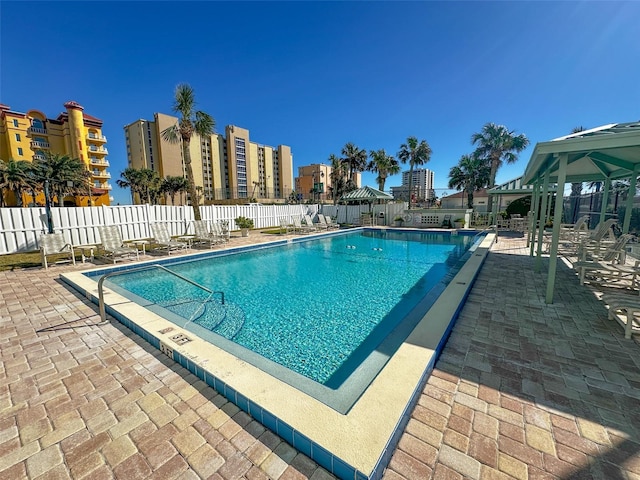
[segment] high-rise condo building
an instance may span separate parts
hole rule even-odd
[[[287,198],[293,188],[293,161],[290,147],[285,145],[273,147],[250,141],[249,130],[230,125],[225,128],[225,135],[215,134],[204,137],[194,134],[190,143],[191,164],[196,188],[202,192],[204,203],[237,199],[255,199],[259,201],[273,201]],[[154,113],[154,120],[138,120],[124,127],[129,168],[147,168],[155,171],[163,178],[170,176],[185,176],[183,156],[181,145],[167,142],[162,136],[162,131],[178,123],[178,118],[160,113]],[[176,204],[183,203],[183,196],[175,196]],[[140,201],[134,198],[134,202]]]
[[[412,170],[413,176],[412,185],[413,189],[412,200],[414,202],[427,200],[427,202],[435,198],[435,192],[433,188],[434,182],[434,172],[428,169],[420,168]],[[410,171],[404,171],[402,174],[402,186],[396,187],[391,187],[394,198],[406,200],[408,201],[409,195],[409,185]]]
[[[25,112],[13,111],[9,106],[0,104],[0,158],[4,160],[22,160],[31,161],[45,158],[46,152],[77,158],[83,162],[90,175],[92,188],[87,188],[86,195],[67,196],[63,200],[65,206],[109,205],[111,200],[110,193],[112,187],[109,182],[111,176],[108,171],[109,163],[107,159],[108,151],[106,147],[107,139],[102,133],[103,121],[83,112],[84,108],[76,102],[70,101],[64,104],[65,110],[54,119],[48,118],[40,110],[29,110]],[[33,199],[30,192],[24,192],[21,204],[44,204],[44,197],[41,193]],[[12,192],[5,192],[6,205],[17,205],[17,200]]]
[[[317,202],[323,203],[329,200],[333,200],[332,183],[332,166],[324,164],[312,164],[306,166],[298,167],[298,177],[295,178],[295,189],[298,195],[298,200],[311,200]],[[360,189],[361,183],[361,173],[356,171],[355,176],[356,187]]]

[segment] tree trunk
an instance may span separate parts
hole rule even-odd
[[[493,188],[495,185],[495,179],[497,172],[499,158],[497,159],[492,158],[491,163],[489,184],[488,188]],[[493,196],[488,194],[487,211],[490,214],[493,210],[492,206],[493,204]]]
[[[412,204],[412,200],[413,174],[412,176],[413,170],[413,164],[411,161],[410,165],[409,178],[409,193],[408,198],[409,196],[409,203],[408,208],[410,211]]]
[[[188,192],[190,197],[193,210],[194,214],[194,220],[201,220],[197,194],[194,181],[189,147],[190,145],[190,138],[183,137],[183,153],[186,173],[188,185]]]

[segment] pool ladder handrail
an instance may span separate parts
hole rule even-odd
[[[213,291],[208,288],[165,267],[159,264],[151,264],[144,266],[113,272],[103,275],[98,282],[98,291],[100,316],[102,321],[106,321],[106,309],[104,301],[104,293],[103,284],[106,279],[112,277],[129,273],[146,270],[153,268],[158,268],[175,276],[191,284],[204,290],[210,294],[203,303],[208,301],[213,294],[221,294],[221,303],[225,305],[225,295],[223,291]]]

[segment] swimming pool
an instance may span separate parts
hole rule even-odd
[[[128,273],[108,279],[107,284],[125,296],[160,314],[180,326],[235,354],[344,413],[353,403],[430,305],[424,304],[412,317],[407,315],[433,290],[432,298],[440,293],[460,265],[460,260],[477,237],[418,231],[390,232],[383,230],[362,230],[287,245],[223,256],[217,256],[171,264],[168,270],[156,268]],[[180,277],[185,277],[212,291],[224,292],[224,299],[186,281]],[[358,377],[348,381],[352,374],[359,369]],[[385,341],[393,330],[397,335]]]
[[[488,251],[493,238],[490,233],[473,252],[467,253],[467,259],[453,278],[444,281],[448,284],[439,295],[431,295],[440,288],[434,286],[407,317],[414,316],[415,328],[409,328],[409,335],[402,334],[397,347],[391,348],[384,342],[373,350],[372,356],[385,356],[382,368],[346,413],[341,413],[320,400],[237,355],[230,349],[219,348],[149,310],[108,289],[105,297],[109,313],[223,395],[292,445],[341,478],[379,478],[440,351],[444,344],[458,312]],[[107,272],[145,265],[141,262],[114,268],[64,274],[62,279],[95,301],[97,296],[96,279]],[[292,240],[273,242],[259,246],[267,250],[274,246],[285,246],[289,243],[303,243],[310,245],[314,240],[308,237],[296,237]],[[166,266],[183,262],[183,257],[166,259]],[[286,369],[290,376],[297,375],[313,384],[319,383]],[[357,368],[344,384],[361,373],[362,368]],[[387,338],[399,337],[397,326]],[[204,258],[210,253],[191,255],[195,258]],[[421,308],[429,311],[418,314]]]

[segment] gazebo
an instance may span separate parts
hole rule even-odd
[[[377,201],[386,201],[393,200],[393,196],[369,186],[366,186],[352,191],[342,196],[341,201],[358,203],[367,202],[370,204]]]
[[[533,186],[533,219],[544,218],[546,207],[546,199],[554,183],[561,200],[566,183],[593,181],[601,181],[605,184],[600,221],[604,219],[604,215],[612,180],[631,178],[622,229],[624,233],[628,233],[636,187],[636,179],[640,174],[640,122],[636,122],[606,125],[537,144],[524,173],[522,184]],[[546,295],[545,303],[552,303],[555,284],[555,276],[557,268],[557,259],[558,243],[562,218],[562,208],[556,208],[554,212]],[[539,225],[534,219],[531,226],[530,235],[532,252],[537,233],[538,257],[541,251],[542,237],[540,230],[545,225],[542,220]],[[538,207],[538,198],[542,198],[542,206]]]

